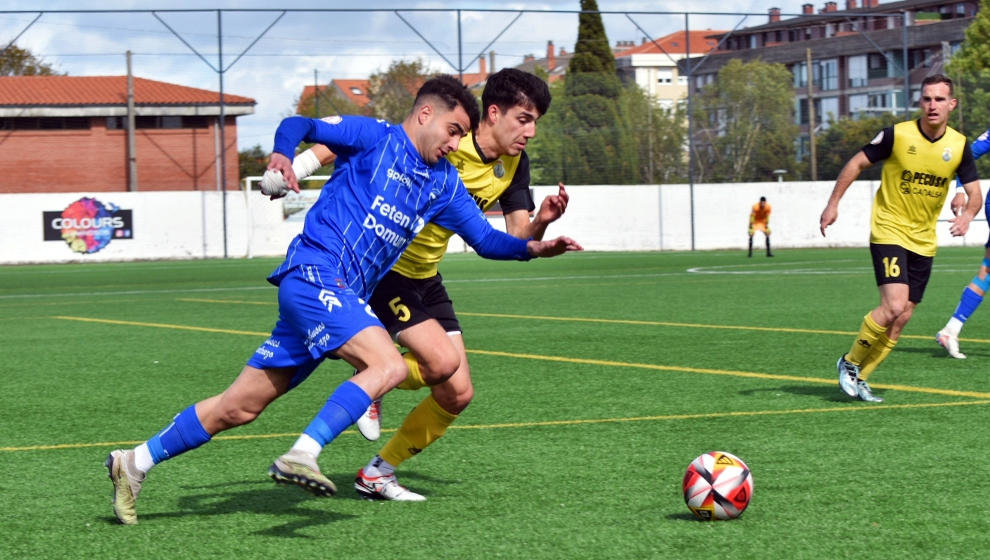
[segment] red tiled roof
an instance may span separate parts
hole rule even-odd
[[[370,81],[366,79],[336,79],[331,81],[331,85],[325,86],[319,86],[321,90],[325,90],[329,87],[334,87],[349,101],[360,107],[365,107],[371,102],[368,93]],[[316,86],[307,84],[304,88],[299,98],[296,111],[298,113],[302,113],[303,105],[316,94]],[[354,93],[353,88],[359,89],[361,93]]]
[[[366,106],[370,101],[368,94],[370,81],[366,79],[337,79],[332,81],[345,96],[352,102],[361,107]],[[355,93],[354,89],[359,90],[361,93]]]
[[[96,105],[126,105],[127,76],[0,76],[0,106],[73,106]],[[147,79],[134,77],[135,104],[140,105],[184,105],[217,104],[219,92],[195,88]],[[224,93],[225,104],[252,105],[256,103],[252,98]]]
[[[658,53],[667,52],[671,54],[686,54],[687,42],[687,34],[683,31],[678,31],[655,40],[664,50],[658,49],[652,40],[614,54],[617,58],[635,54]],[[727,33],[724,31],[702,30],[704,31],[690,31],[690,44],[691,54],[704,54],[714,49],[719,41],[711,36]]]

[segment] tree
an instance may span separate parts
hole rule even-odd
[[[990,126],[990,51],[987,47],[990,36],[990,0],[981,0],[979,11],[965,31],[965,38],[959,51],[952,56],[946,71],[956,84],[954,92],[961,103],[949,123],[972,140]],[[977,162],[981,177],[990,172],[990,159],[982,158]]]
[[[884,128],[904,119],[898,114],[884,113],[879,115],[840,119],[830,124],[829,128],[816,135],[817,153],[817,169],[820,180],[834,180],[848,160],[873,138]],[[879,180],[882,166],[875,165],[860,173],[859,180]]]
[[[629,84],[624,90],[620,102],[620,113],[626,121],[625,125],[637,154],[638,168],[636,172],[637,182],[652,184],[664,184],[684,182],[687,176],[687,152],[685,148],[687,133],[686,112],[682,104],[669,109],[659,107],[642,88],[635,84]]]
[[[53,67],[39,59],[28,50],[19,48],[15,45],[11,45],[4,50],[0,52],[0,76],[23,76],[46,75],[60,75]]]
[[[260,145],[256,145],[248,149],[239,152],[239,173],[241,179],[251,176],[259,176],[263,175],[267,167],[268,155]]]
[[[552,155],[560,174],[557,179],[568,183],[589,184],[626,184],[636,182],[636,153],[624,124],[629,121],[621,117],[618,104],[622,88],[615,71],[614,61],[595,0],[582,0],[577,43],[568,70],[561,95],[554,100],[553,116],[550,120],[552,133],[558,136]]]
[[[795,161],[794,139],[799,132],[793,117],[794,98],[791,73],[781,64],[772,64],[756,60],[744,64],[736,58],[720,69],[714,82],[701,90],[694,108],[694,117],[696,125],[695,148],[699,181],[720,181],[727,182],[764,181],[772,179],[774,169],[794,169]]]
[[[385,71],[372,74],[369,79],[369,97],[371,101],[369,105],[373,116],[384,119],[390,122],[401,122],[410,111],[417,91],[422,84],[430,77],[424,64],[421,60],[409,61],[393,61]]]

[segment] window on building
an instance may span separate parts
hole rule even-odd
[[[817,119],[822,125],[822,129],[828,129],[829,125],[839,118],[839,97],[825,97],[820,99],[816,106],[816,112],[820,112],[821,117]]]
[[[859,114],[867,110],[869,106],[868,103],[869,94],[853,94],[848,97],[849,103],[849,113],[855,117]]]
[[[834,90],[839,89],[838,59],[826,59],[814,63],[816,67],[816,77],[819,87],[823,90]]]
[[[12,117],[10,118],[0,118],[0,130],[89,130],[91,121],[90,117]]]
[[[867,63],[867,55],[857,55],[848,57],[847,61],[848,81],[848,87],[854,88],[866,86],[868,78]]]
[[[888,64],[887,59],[884,55],[877,53],[870,53],[867,57],[868,68],[867,73],[869,79],[883,78],[888,77]]]
[[[187,129],[208,128],[211,117],[203,116],[184,116],[163,115],[159,116],[135,116],[135,129]],[[112,130],[121,130],[126,129],[127,117],[123,116],[106,117],[106,128]]]
[[[803,61],[792,65],[791,71],[793,76],[793,87],[798,88],[807,87],[807,66]]]
[[[670,70],[657,70],[657,83],[664,85],[670,85],[673,81],[673,72]]]
[[[890,107],[890,96],[889,92],[879,92],[867,94],[867,107],[870,109],[886,109]]]

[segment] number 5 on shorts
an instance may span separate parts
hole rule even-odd
[[[396,297],[388,302],[389,307],[396,317],[401,322],[407,322],[411,317],[411,313],[409,309],[405,304],[401,303],[401,297]]]

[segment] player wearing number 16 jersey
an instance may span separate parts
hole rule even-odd
[[[883,130],[847,163],[841,171],[820,220],[821,234],[836,221],[839,200],[862,170],[883,160],[881,184],[875,196],[872,209],[870,247],[876,280],[881,296],[881,303],[864,317],[859,332],[848,353],[841,355],[837,363],[840,389],[848,395],[868,402],[879,402],[884,400],[874,395],[866,380],[879,364],[889,355],[923,295],[928,282],[937,245],[935,226],[940,212],[945,203],[954,176],[958,176],[969,199],[967,207],[951,220],[950,233],[955,236],[965,235],[971,221],[979,211],[982,199],[974,161],[964,136],[946,125],[950,114],[957,104],[951,79],[938,73],[923,79],[920,100],[922,115],[919,120],[902,122]]]

